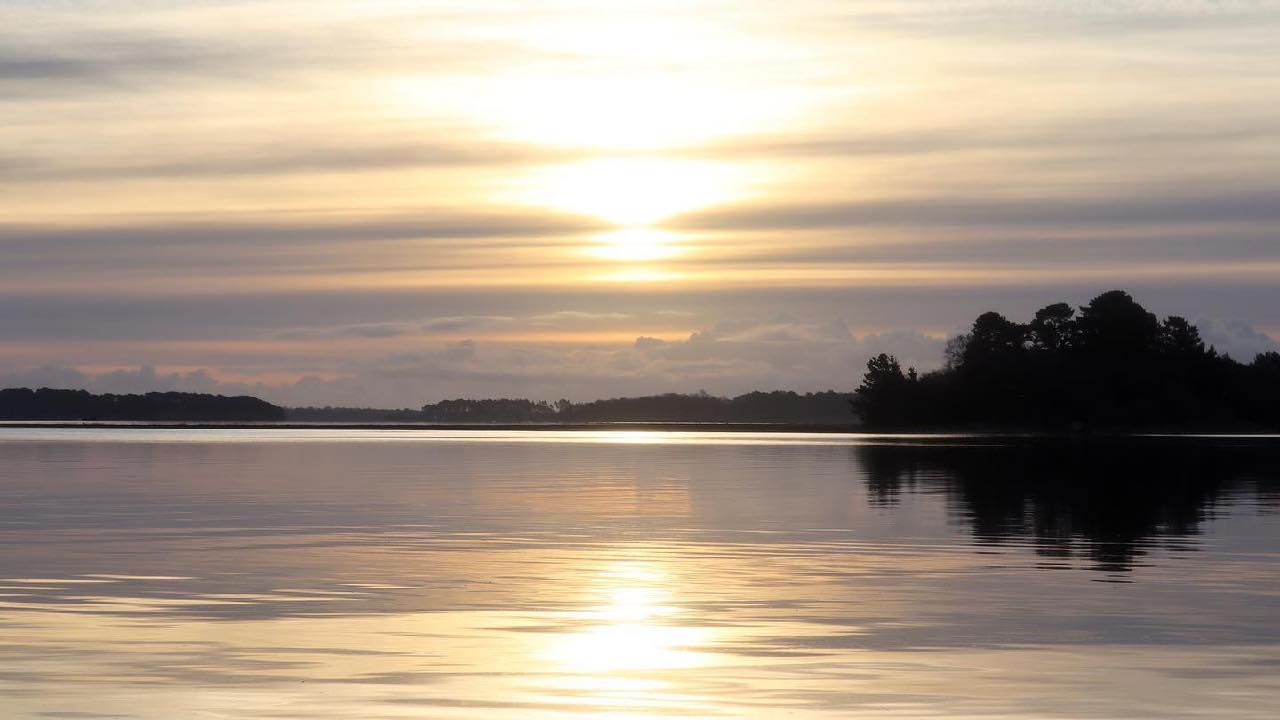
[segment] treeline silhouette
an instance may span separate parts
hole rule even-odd
[[[1186,550],[1224,497],[1252,491],[1259,507],[1275,512],[1280,489],[1280,450],[1272,443],[1179,438],[1096,438],[1087,442],[1045,439],[1006,439],[998,446],[975,443],[943,443],[858,446],[854,451],[867,474],[867,489],[874,503],[893,504],[906,492],[945,496],[950,514],[968,526],[978,542],[992,546],[1027,542],[1052,566],[1083,561],[1092,569],[1110,572],[1126,572],[1155,547]]]
[[[831,391],[801,394],[790,391],[756,392],[729,398],[714,396],[706,393],[657,395],[606,399],[577,403],[562,399],[553,403],[516,399],[478,400],[449,400],[424,406],[422,412],[430,422],[522,422],[577,423],[638,422],[701,423],[849,424],[852,419],[849,412],[850,394]]]
[[[790,391],[757,391],[730,398],[714,396],[706,393],[657,395],[606,399],[577,403],[564,399],[553,402],[506,398],[498,399],[453,399],[425,405],[419,410],[385,410],[350,408],[293,408],[288,411],[289,420],[308,422],[416,422],[470,424],[526,423],[535,424],[638,423],[744,423],[814,425],[850,425],[854,419],[848,407],[853,394],[830,391],[803,394]]]
[[[1259,429],[1280,427],[1280,353],[1267,351],[1246,365],[1205,345],[1197,328],[1182,317],[1173,316],[1160,320],[1122,290],[1103,293],[1078,310],[1063,302],[1044,307],[1027,323],[1015,322],[994,311],[981,314],[967,333],[948,342],[944,368],[919,375],[913,367],[904,372],[897,358],[884,354],[872,358],[852,404],[866,426],[874,428],[980,428],[1060,429],[1077,428],[1226,428]]]
[[[395,409],[328,406],[286,407],[286,419],[293,422],[336,423],[418,423],[425,422],[425,417],[420,410],[411,408]]]
[[[228,396],[175,392],[152,392],[144,394],[93,394],[83,390],[11,388],[0,390],[0,420],[49,420],[218,421],[276,421],[285,419],[285,409],[251,396]]]

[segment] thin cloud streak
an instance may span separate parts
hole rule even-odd
[[[43,250],[54,244],[89,247],[100,244],[178,244],[232,246],[239,244],[252,245],[266,241],[308,243],[347,243],[360,239],[382,240],[415,239],[465,239],[507,237],[530,237],[598,231],[609,228],[607,224],[580,216],[542,211],[489,213],[442,210],[437,212],[384,213],[363,217],[354,213],[305,214],[294,212],[242,219],[205,219],[198,216],[184,221],[166,218],[118,225],[100,224],[71,226],[0,224],[0,243],[10,250]]]
[[[1269,222],[1280,220],[1280,192],[1234,194],[1113,198],[913,198],[894,200],[821,203],[752,204],[735,208],[713,209],[687,215],[669,225],[675,229],[700,230],[801,230],[844,227],[905,225],[918,227],[941,226],[975,226],[1044,228],[1066,226],[1184,225],[1189,224]]]
[[[12,156],[0,160],[0,177],[13,181],[40,182],[74,181],[78,183],[136,179],[230,178],[248,176],[277,176],[334,173],[346,174],[439,167],[508,167],[573,161],[587,157],[583,152],[526,145],[476,142],[436,143],[409,142],[391,143],[335,143],[322,141],[284,149],[278,142],[257,146],[232,146],[202,155],[176,158],[167,152],[162,159],[139,161],[135,155],[117,160],[102,159],[93,164],[37,157]]]
[[[1210,142],[1217,148],[1234,145],[1273,144],[1280,136],[1276,123],[1219,119],[1189,127],[1149,126],[1150,118],[1136,115],[1104,118],[1089,117],[1066,123],[991,128],[925,127],[908,130],[854,133],[796,138],[789,136],[739,138],[685,150],[693,156],[734,157],[832,158],[837,157],[903,157],[955,153],[979,153],[1016,150],[1038,153],[1078,153],[1082,151],[1130,151],[1137,147],[1155,147],[1167,153],[1198,149],[1201,143]]]

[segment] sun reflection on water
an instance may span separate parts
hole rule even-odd
[[[709,654],[701,649],[710,641],[710,629],[679,624],[680,608],[675,604],[666,573],[654,563],[630,561],[614,563],[601,572],[589,592],[597,603],[573,615],[581,628],[553,638],[544,657],[560,670],[553,690],[588,699],[593,704],[627,712],[627,718],[636,710],[660,711],[666,704],[688,701],[662,673],[701,667],[707,663]]]

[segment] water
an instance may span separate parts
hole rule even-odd
[[[0,429],[0,718],[360,718],[1273,718],[1280,715],[1280,447],[1276,439],[1151,439],[1072,447],[992,438],[718,434],[275,430]]]

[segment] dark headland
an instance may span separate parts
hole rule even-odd
[[[83,390],[11,388],[0,390],[0,421],[135,421],[139,422],[196,421],[215,422],[238,421],[268,422],[286,420],[285,409],[255,397],[172,392],[154,392],[143,394],[93,394]]]
[[[1260,353],[1247,365],[1206,345],[1197,327],[1180,316],[1159,319],[1122,290],[1102,293],[1078,310],[1063,302],[1040,308],[1028,323],[1015,322],[996,312],[985,312],[974,321],[969,332],[949,341],[943,368],[922,374],[910,368],[904,372],[897,358],[883,354],[871,359],[852,404],[868,427],[912,429],[942,428],[1050,431],[1188,431],[1207,430],[1266,431],[1280,428],[1280,352]]]

